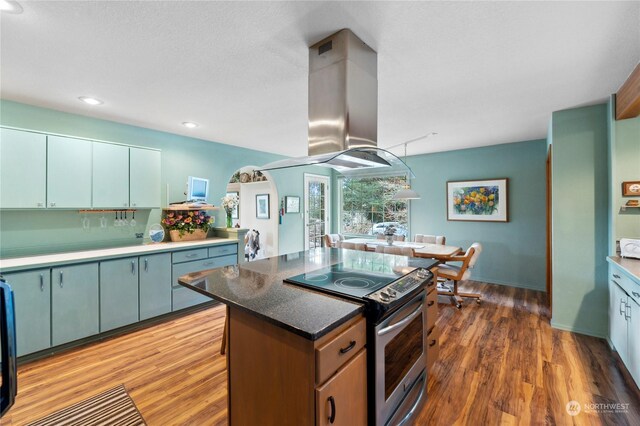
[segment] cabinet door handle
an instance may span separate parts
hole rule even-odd
[[[356,343],[356,341],[354,340],[350,342],[350,343],[348,346],[339,350],[340,354],[345,354],[350,351],[355,347]]]
[[[40,287],[42,293],[44,290],[44,275],[42,274],[40,274]]]
[[[433,301],[429,301],[427,304],[427,307],[430,307],[434,305],[435,301],[431,300]]]
[[[211,261],[203,263],[203,266],[210,266],[215,264],[215,262],[214,261]]]
[[[192,258],[197,256],[199,254],[195,253],[193,253],[191,254],[185,255],[186,258]]]
[[[615,278],[619,279],[622,278],[618,275],[614,273],[613,276]]]
[[[135,261],[131,261],[131,273],[134,274],[135,274]]]
[[[38,202],[37,205],[37,207],[43,207],[44,205],[44,203],[42,202]]]
[[[124,202],[123,205],[123,207],[128,207],[128,203],[126,202]]]
[[[620,303],[620,314],[623,315],[625,314],[626,308],[626,299],[625,301],[622,297]],[[622,307],[625,306],[624,308]]]
[[[429,342],[429,347],[431,347],[436,346],[434,345],[438,342],[435,339],[433,340],[431,340],[430,344]]]
[[[59,274],[60,276],[60,283],[59,281],[60,288],[63,288],[63,271],[61,270]]]
[[[625,311],[625,318],[626,320],[630,320],[631,318],[631,305],[629,304],[627,304]],[[628,310],[628,314],[627,316],[627,312]]]
[[[333,396],[329,396],[328,400],[330,404],[330,414],[328,418],[329,422],[329,423],[333,424],[335,420],[336,413],[335,400]]]
[[[149,259],[145,258],[144,263],[144,269],[146,273],[148,270],[148,260]]]
[[[55,202],[51,202],[50,205],[51,207],[55,207],[56,205],[56,203]]]
[[[640,297],[640,293],[636,292],[632,292],[633,296],[636,297]]]

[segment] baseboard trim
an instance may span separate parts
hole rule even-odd
[[[585,335],[604,339],[608,340],[607,333],[600,333],[578,327],[571,326],[554,322],[553,319],[550,321],[550,325],[554,328],[561,330]]]
[[[476,281],[499,285],[521,288],[538,291],[545,292],[546,294],[546,289],[533,286],[533,285],[518,283],[499,281],[501,280],[488,279],[480,277],[473,277],[472,275],[471,281]]]

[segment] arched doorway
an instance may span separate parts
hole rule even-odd
[[[259,231],[260,241],[260,249],[256,255],[256,259],[278,255],[279,221],[279,200],[277,188],[274,180],[268,172],[255,172],[259,168],[255,166],[246,166],[237,170],[230,178],[226,190],[228,195],[238,195],[239,203],[237,210],[232,217],[233,226]]]

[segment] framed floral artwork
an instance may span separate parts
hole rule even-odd
[[[451,181],[447,182],[447,220],[452,221],[475,221],[498,222],[508,222],[508,178],[498,178],[500,179],[465,181]]]

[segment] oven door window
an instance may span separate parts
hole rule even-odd
[[[387,400],[422,354],[424,346],[423,337],[423,316],[419,315],[401,332],[390,341],[385,347],[385,400]]]

